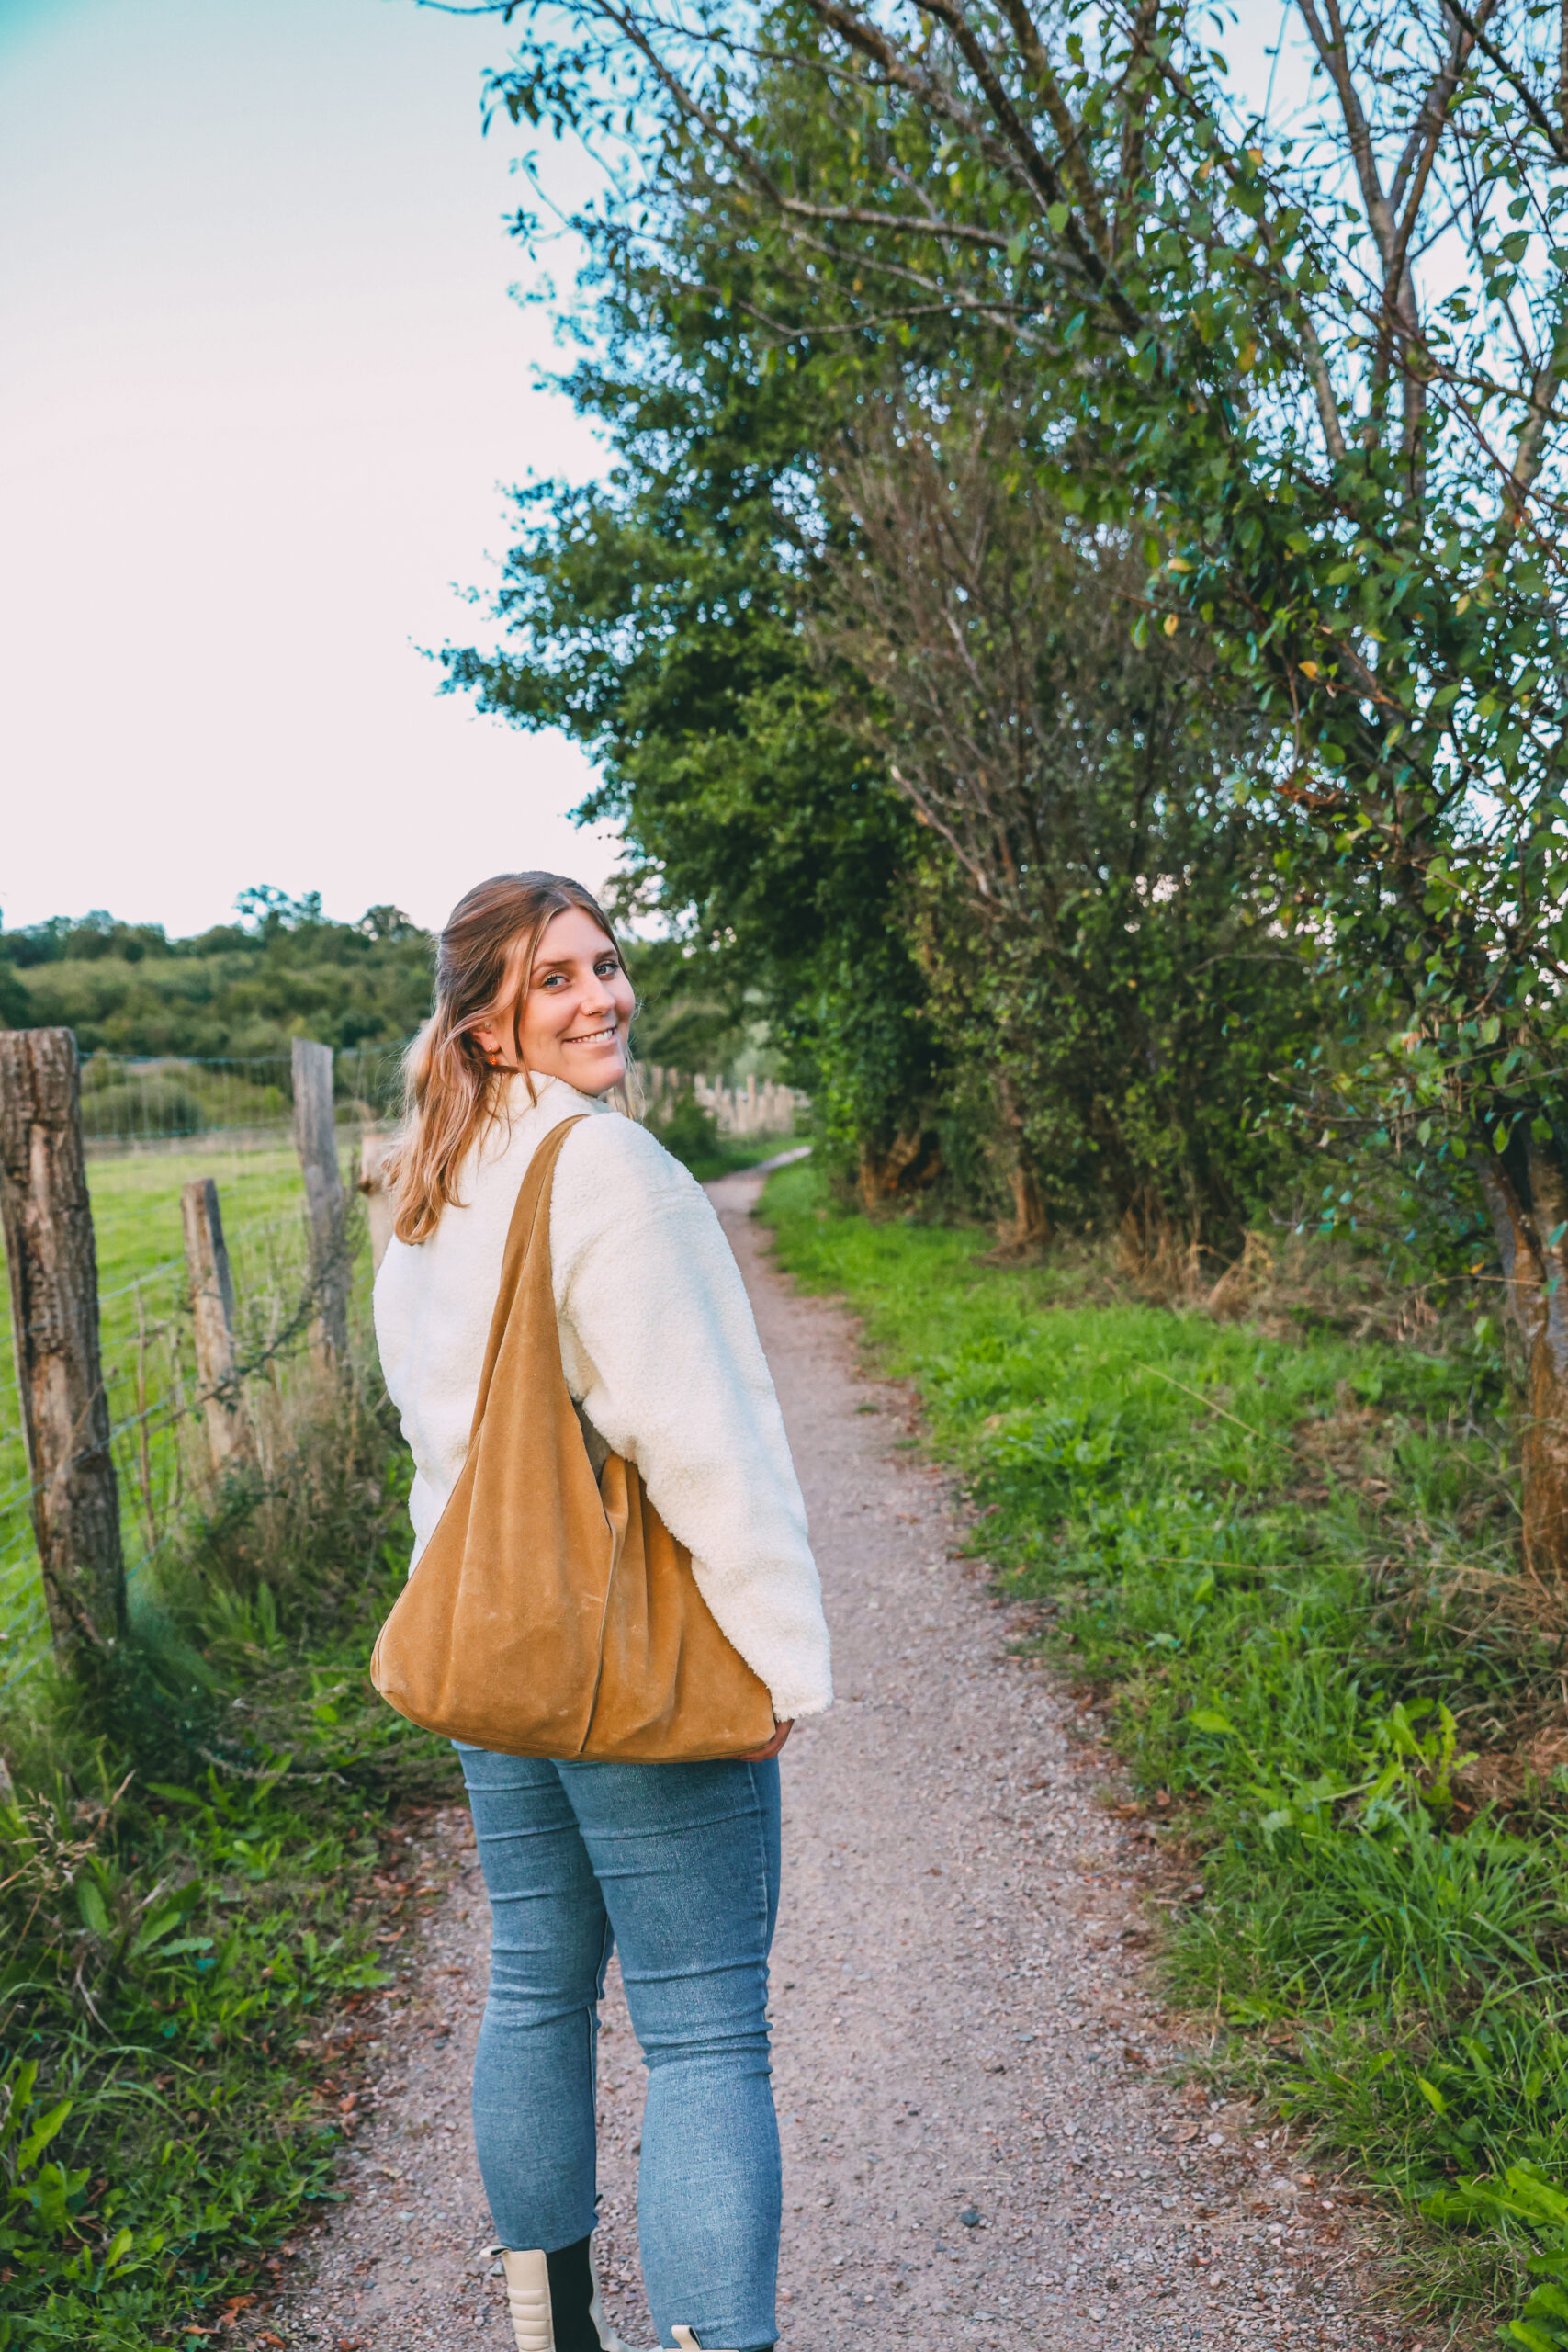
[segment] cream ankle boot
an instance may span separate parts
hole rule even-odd
[[[703,2352],[692,2332],[684,2326],[677,2325],[673,2330],[676,2345],[682,2348],[682,2352]]]
[[[517,2352],[556,2352],[547,2255],[542,2251],[502,2251],[501,2256]],[[590,2271],[592,2288],[590,2315],[604,2352],[631,2352],[604,2314],[596,2272],[590,2252]]]
[[[555,2352],[547,2266],[545,2252],[538,2250],[517,2252],[503,2250],[501,2256],[505,2277],[507,2301],[518,2352]]]

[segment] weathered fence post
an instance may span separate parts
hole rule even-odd
[[[294,1038],[292,1047],[295,1139],[302,1165],[310,1232],[310,1264],[317,1306],[312,1341],[319,1363],[342,1364],[347,1355],[347,1272],[345,1257],[344,1196],[338,1158],[334,1112],[332,1049],[309,1039]]]
[[[4,1225],[17,1378],[46,1604],[57,1654],[66,1662],[107,1650],[125,1630],[126,1588],[117,1480],[110,1448],[110,1420],[101,1365],[96,1247],[82,1144],[79,1068],[74,1036],[66,1027],[0,1033],[0,1213]]]
[[[209,1457],[214,1471],[220,1474],[251,1451],[248,1431],[239,1401],[233,1334],[234,1295],[229,1258],[224,1239],[217,1184],[211,1178],[192,1180],[182,1187],[181,1204],[198,1382],[201,1389]]]
[[[364,1132],[361,1144],[361,1172],[357,1188],[365,1197],[373,1272],[378,1271],[393,1231],[395,1203],[386,1177],[386,1159],[392,1144],[392,1138],[373,1129]]]

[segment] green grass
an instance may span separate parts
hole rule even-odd
[[[242,1328],[252,1352],[262,1346],[279,1301],[297,1297],[304,1278],[303,1186],[297,1154],[288,1143],[246,1150],[207,1149],[196,1145],[89,1159],[87,1171],[98,1262],[102,1352],[121,1501],[122,1536],[133,1573],[164,1540],[181,1502],[180,1463],[172,1410],[181,1388],[194,1387],[180,1204],[181,1188],[193,1177],[212,1177],[218,1185]],[[39,1583],[31,1529],[28,1473],[12,1350],[8,1285],[0,1294],[0,1689],[36,1655],[43,1628]],[[152,1408],[145,1446],[135,1421]]]
[[[1465,2234],[1414,2220],[1457,2183],[1523,2165],[1568,2182],[1568,1804],[1557,1780],[1526,1786],[1506,1816],[1479,1801],[1455,1751],[1507,1752],[1527,1726],[1556,1716],[1562,1627],[1532,1633],[1512,1573],[1513,1510],[1495,1374],[1466,1343],[1445,1353],[1349,1337],[1278,1302],[1267,1323],[1173,1312],[1117,1295],[1101,1268],[989,1265],[978,1234],[844,1216],[828,1207],[809,1168],[773,1177],[764,1201],[783,1264],[807,1287],[845,1294],[884,1367],[919,1384],[933,1451],[959,1466],[978,1516],[975,1541],[1002,1589],[1034,1605],[1040,1645],[1098,1696],[1139,1799],[1204,1890],[1169,1931],[1163,1960],[1172,1995],[1222,2025],[1214,2071],[1273,2102],[1327,2155],[1355,2166],[1406,2211],[1412,2286],[1472,2316],[1518,2301],[1517,2252],[1544,2223],[1470,2200]],[[1452,1594],[1460,1565],[1489,1581],[1489,1607],[1466,1612]]]
[[[274,1441],[271,1480],[252,1472],[219,1490],[137,1588],[130,1645],[83,1689],[35,1675],[0,1724],[12,1781],[0,1815],[0,2344],[165,2352],[228,2297],[266,2290],[270,2250],[333,2190],[333,2164],[353,2122],[355,2016],[393,1977],[389,1909],[412,1892],[397,1807],[409,1797],[453,1791],[450,1749],[412,1731],[370,1691],[365,1668],[376,1626],[398,1591],[407,1554],[406,1458],[373,1376],[315,1387],[301,1374]]]
[[[112,1356],[135,1335],[134,1309],[112,1313],[126,1287],[164,1267],[183,1271],[183,1236],[180,1209],[180,1189],[194,1177],[210,1177],[217,1182],[230,1246],[243,1248],[246,1232],[302,1209],[303,1189],[298,1155],[288,1143],[258,1149],[220,1151],[194,1146],[90,1159],[87,1171],[98,1259],[100,1292],[115,1294],[104,1314],[105,1353]]]
[[[148,1446],[130,1426],[115,1445],[132,1589],[130,1645],[83,1688],[60,1679],[35,1634],[28,1674],[0,1668],[0,2344],[164,2352],[227,2296],[266,2290],[269,2250],[326,2197],[353,2109],[355,2017],[390,1980],[388,1914],[408,1890],[399,1805],[455,1785],[450,1749],[412,1731],[369,1690],[365,1663],[407,1561],[406,1455],[367,1352],[366,1253],[355,1264],[356,1367],[345,1386],[316,1374],[297,1340],[253,1386],[265,1432],[262,1461],[212,1489],[197,1430],[178,1409],[192,1385],[179,1192],[193,1174],[217,1179],[235,1274],[243,1353],[298,1296],[304,1271],[299,1163],[288,1144],[239,1152],[189,1147],[89,1162],[111,1415],[117,1424],[152,1405]],[[24,1511],[12,1505],[12,1596],[36,1604],[39,1578]],[[0,1470],[22,1473],[13,1389]]]

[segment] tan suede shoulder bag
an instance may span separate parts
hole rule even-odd
[[[573,1118],[555,1126],[534,1151],[513,1214],[464,1468],[412,1577],[378,1634],[369,1670],[377,1690],[410,1721],[455,1739],[503,1753],[564,1759],[644,1761],[716,1759],[755,1754],[774,1736],[770,1692],[721,1632],[695,1584],[689,1553],[662,1523],[634,1464],[612,1453],[596,1480],[563,1370],[550,1268],[549,1206],[552,1174]]]

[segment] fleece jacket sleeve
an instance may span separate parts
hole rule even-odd
[[[568,1384],[588,1419],[610,1447],[635,1463],[664,1522],[691,1553],[695,1581],[721,1630],[769,1689],[778,1719],[820,1713],[831,1702],[829,1643],[802,1499],[777,1400],[740,1275],[714,1209],[697,1182],[646,1130],[622,1118],[585,1119],[563,1146],[552,1194],[552,1272]]]

